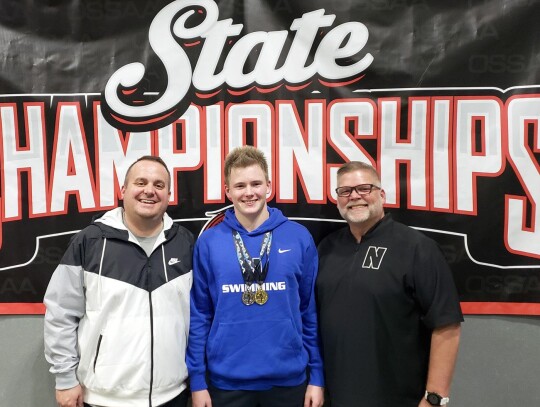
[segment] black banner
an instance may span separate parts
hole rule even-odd
[[[333,1],[217,1],[206,0],[150,1],[93,0],[34,3],[3,1],[0,5],[0,210],[0,313],[41,313],[43,296],[49,279],[74,233],[88,225],[94,215],[120,205],[119,193],[128,164],[143,154],[160,154],[174,174],[169,214],[196,234],[218,220],[227,203],[223,189],[223,158],[234,147],[250,143],[264,151],[269,161],[273,188],[269,203],[309,228],[317,243],[324,235],[344,225],[335,206],[335,173],[340,164],[351,159],[370,162],[379,169],[387,198],[386,210],[398,220],[426,233],[440,244],[452,268],[465,313],[540,314],[540,28],[536,21],[540,11],[540,1]]]

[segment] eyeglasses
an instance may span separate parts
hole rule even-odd
[[[335,191],[339,197],[347,197],[351,196],[354,189],[357,194],[361,196],[370,194],[373,189],[381,189],[380,187],[372,184],[361,184],[353,187],[349,186],[344,186],[336,188]]]

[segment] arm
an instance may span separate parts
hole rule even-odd
[[[460,323],[448,325],[434,329],[432,334],[427,384],[426,385],[426,390],[437,393],[444,397],[449,396],[450,388],[456,362],[459,344],[461,328]],[[429,406],[428,402],[423,399],[419,406]]]
[[[207,389],[206,376],[206,346],[214,312],[213,303],[212,299],[210,295],[206,269],[209,256],[207,248],[204,242],[204,238],[200,238],[195,245],[193,259],[193,283],[190,296],[190,327],[188,343],[186,354],[186,360],[190,381],[190,385],[194,402],[203,396],[206,401],[207,390],[206,395],[199,391]],[[208,401],[211,399],[208,394]]]
[[[424,324],[432,330],[429,362],[427,375],[426,390],[437,393],[443,397],[448,397],[458,351],[461,328],[461,323],[463,319],[459,299],[450,268],[444,257],[442,252],[433,240],[428,239],[418,246],[416,253],[415,274],[416,297],[424,313],[423,318]],[[421,400],[420,407],[429,406],[426,400]]]
[[[315,297],[315,284],[318,268],[318,254],[314,242],[309,234],[309,244],[304,254],[302,278],[300,282],[300,306],[303,328],[303,342],[309,356],[308,362],[309,372],[309,384],[320,388],[321,390],[324,385],[324,379],[323,366],[320,348],[320,342]],[[310,390],[310,385],[307,389]]]
[[[60,264],[55,271],[49,283],[44,299],[46,310],[44,325],[45,359],[52,365],[49,371],[55,375],[57,390],[73,389],[79,384],[75,374],[79,361],[77,342],[77,331],[79,323],[85,312],[85,300],[82,277],[83,272],[78,254],[78,244],[72,243],[66,252]]]

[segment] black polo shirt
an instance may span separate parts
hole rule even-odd
[[[337,231],[325,238],[318,247],[320,260],[317,282],[317,297],[327,386],[333,407],[376,407],[389,406],[416,407],[425,392],[431,336],[433,328],[463,321],[458,296],[449,267],[436,243],[420,232],[392,220],[387,214],[382,220],[363,236],[361,242],[357,243],[348,226]]]

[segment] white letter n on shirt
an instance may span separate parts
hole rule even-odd
[[[387,248],[370,246],[367,251],[364,259],[362,267],[364,268],[379,269],[381,264]]]

